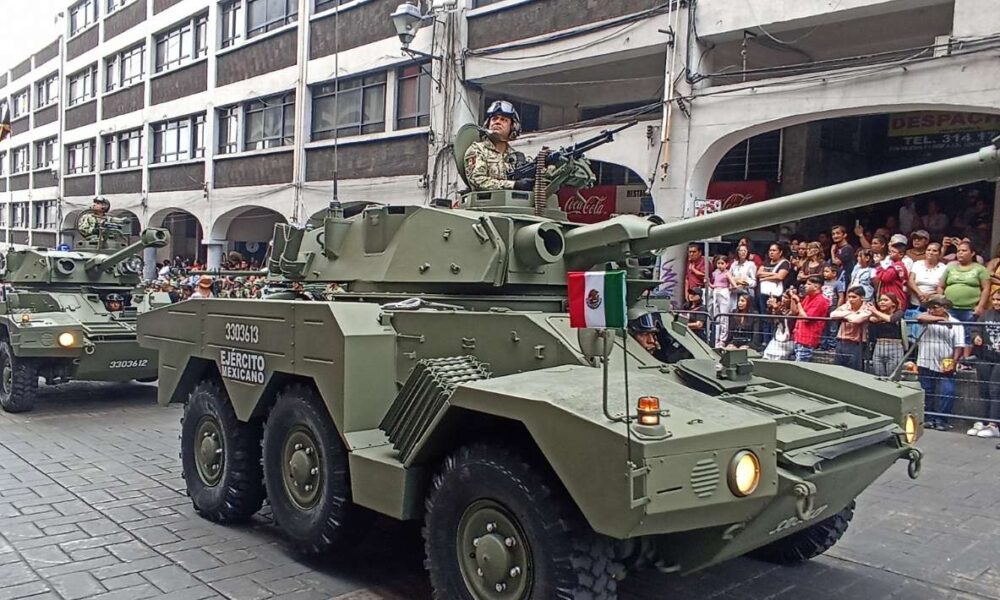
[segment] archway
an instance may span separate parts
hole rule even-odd
[[[153,214],[149,220],[149,227],[164,227],[170,232],[171,238],[170,243],[166,246],[146,255],[147,262],[152,258],[157,262],[179,258],[183,261],[189,261],[204,262],[206,253],[201,243],[203,236],[202,225],[196,216],[186,210],[175,208],[165,208]]]
[[[126,209],[117,209],[110,212],[110,216],[126,220],[123,230],[130,243],[136,241],[142,229],[138,215],[131,211]]]
[[[954,110],[925,110],[855,115],[812,120],[753,135],[731,146],[716,163],[705,194],[694,199],[694,212],[718,210],[865,177],[974,152],[1000,134],[1000,114]],[[901,199],[752,232],[749,237],[764,241],[781,237],[814,240],[838,223],[852,231],[857,224],[864,228],[869,238],[875,232],[887,238],[896,232],[906,235],[918,230],[928,230],[932,241],[940,241],[945,235],[967,237],[984,253],[995,244],[994,218],[999,215],[995,183],[981,182],[922,195],[909,200]]]
[[[255,267],[263,263],[269,246],[276,223],[287,223],[287,218],[272,209],[256,206],[244,206],[232,210],[215,219],[211,229],[211,242],[218,247],[222,257],[230,257],[245,260]]]

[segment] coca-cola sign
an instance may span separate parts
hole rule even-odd
[[[615,212],[617,190],[616,186],[595,186],[597,187],[580,189],[572,188],[565,188],[559,191],[559,204],[561,209],[566,212],[570,221],[582,223],[596,223],[607,219]]]

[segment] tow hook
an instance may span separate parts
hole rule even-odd
[[[918,479],[922,466],[922,452],[916,448],[910,448],[907,454],[907,457],[909,461],[907,468],[907,473],[910,478],[914,480]]]
[[[84,352],[88,355],[93,355],[96,351],[96,347],[93,343],[88,340],[84,340]]]
[[[797,497],[796,502],[796,515],[802,522],[810,520],[814,509],[814,502],[817,491],[815,484],[807,481],[800,481],[793,486],[793,494]]]

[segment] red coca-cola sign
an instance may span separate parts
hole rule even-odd
[[[566,212],[570,221],[582,223],[594,223],[606,220],[616,212],[617,198],[617,186],[597,186],[592,188],[565,188],[560,190],[558,195],[560,208]]]

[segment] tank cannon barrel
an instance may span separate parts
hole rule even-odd
[[[620,260],[624,251],[632,255],[642,255],[659,249],[689,242],[836,212],[984,180],[1000,180],[1000,140],[992,145],[970,154],[768,200],[763,202],[661,225],[653,225],[641,218],[632,216],[619,217],[604,223],[582,226],[565,233],[565,252],[575,266],[586,267],[605,261]]]
[[[170,234],[167,229],[159,228],[147,228],[141,232],[139,240],[107,256],[96,256],[88,260],[85,266],[88,271],[96,270],[110,272],[115,266],[133,256],[143,249],[150,247],[158,248],[166,246],[170,239]]]

